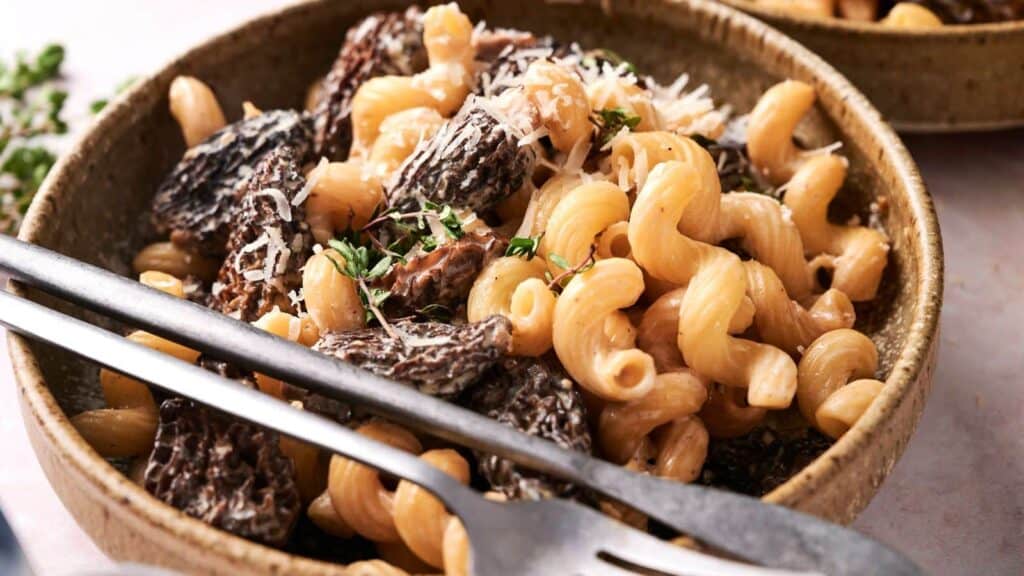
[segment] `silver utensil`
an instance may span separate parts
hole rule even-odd
[[[632,473],[622,468],[524,434],[489,419],[271,335],[250,326],[98,268],[8,237],[0,237],[0,267],[16,278],[39,289],[223,359],[364,408],[452,442],[508,458],[523,465],[580,484],[626,504],[676,530],[730,556],[764,566],[809,570],[835,575],[910,575],[923,573],[904,556],[849,529],[744,496]],[[605,553],[646,566],[668,547],[651,536],[625,528],[588,509],[563,501],[501,505],[485,501],[444,475],[397,450],[376,446],[362,454],[370,441],[350,431],[298,412],[282,411],[276,401],[255,392],[238,392],[238,399],[225,404],[219,394],[207,397],[211,374],[146,349],[115,359],[103,348],[130,344],[107,332],[99,349],[91,341],[99,329],[4,294],[0,308],[1,319],[15,330],[54,343],[117,370],[336,451],[415,482],[434,492],[461,518],[477,541],[501,543],[495,551],[474,545],[476,562],[494,561],[498,571],[479,574],[518,574],[529,558],[541,562],[589,557],[599,543]],[[529,532],[510,531],[502,519],[514,517],[532,527]],[[53,325],[47,332],[31,319],[43,316]],[[672,548],[673,562],[692,555]],[[179,377],[167,378],[171,364],[183,364],[173,369]],[[658,563],[649,565],[670,574],[677,574]],[[79,338],[69,338],[70,326],[76,326]],[[570,541],[579,548],[569,550],[561,544]],[[604,573],[614,573],[602,559]],[[687,575],[704,574],[685,567]],[[721,563],[713,573],[724,574]],[[405,464],[393,469],[396,458]],[[25,318],[15,318],[18,309]]]

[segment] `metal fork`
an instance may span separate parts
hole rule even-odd
[[[628,505],[674,529],[733,557],[765,566],[820,571],[832,575],[922,574],[906,557],[851,530],[748,497],[631,473],[623,468],[560,447],[292,343],[106,271],[35,246],[0,236],[0,268],[17,278],[50,293],[227,360],[332,397],[348,400],[384,417],[395,419],[434,436],[510,459],[528,467],[575,482]],[[648,535],[626,529],[592,511],[564,502],[497,504],[482,500],[447,477],[394,450],[375,447],[366,455],[389,454],[408,463],[397,471],[372,458],[365,462],[406,478],[435,492],[465,523],[476,540],[500,543],[494,551],[473,545],[476,562],[495,561],[493,573],[476,564],[479,574],[518,574],[525,564],[579,556],[603,563],[598,573],[624,571],[590,553],[598,551],[672,574],[705,574],[686,567],[684,573],[664,569],[653,550],[672,555],[668,567],[694,554],[671,548]],[[30,305],[5,294],[0,305],[0,316],[16,330],[55,343],[115,369],[223,409],[240,406],[205,397],[202,382],[210,382],[211,374],[189,365],[179,366],[189,374],[171,382],[157,366],[179,362],[147,350],[122,361],[88,342],[97,328],[63,317],[48,316],[54,325],[79,326],[81,338],[71,339],[58,327],[45,334],[29,318],[15,324],[13,310],[20,309],[28,316],[58,313],[25,308]],[[342,428],[320,421],[314,425],[300,412],[283,411],[269,398],[252,392],[252,410],[238,410],[238,415],[304,439],[307,426],[319,430],[310,441],[363,460],[348,447],[369,441]],[[496,510],[511,510],[531,526],[530,532],[508,531],[509,513]],[[104,346],[112,347],[123,340],[107,333]],[[570,538],[578,548],[567,553],[562,538]],[[563,571],[545,572],[535,566],[533,574],[572,573]],[[589,534],[585,545],[575,534]],[[733,574],[718,566],[712,573]],[[280,428],[282,420],[290,425],[288,431]],[[617,539],[631,546],[615,545]]]

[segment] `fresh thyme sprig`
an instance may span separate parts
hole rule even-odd
[[[553,253],[548,254],[547,260],[563,270],[563,271],[552,277],[550,272],[546,272],[546,276],[549,280],[548,288],[552,290],[561,290],[571,278],[578,274],[588,271],[596,264],[596,243],[591,245],[588,254],[583,260],[573,266],[563,257],[557,254]]]
[[[505,257],[521,257],[527,260],[532,260],[535,256],[539,247],[540,242],[544,235],[543,231],[542,233],[535,236],[521,237],[515,237],[511,239],[505,253]]]
[[[12,234],[16,232],[27,208],[46,175],[55,162],[55,155],[37,139],[47,136],[64,134],[68,127],[61,116],[67,96],[66,92],[52,82],[59,77],[65,51],[59,44],[45,46],[33,59],[20,52],[11,64],[0,60],[0,233]]]
[[[602,147],[618,134],[624,127],[632,132],[640,123],[643,119],[638,115],[634,114],[623,108],[612,108],[599,110],[591,115],[591,121],[598,129],[598,133],[596,139],[598,143],[598,148]]]

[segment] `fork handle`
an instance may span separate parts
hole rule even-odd
[[[292,437],[321,447],[422,486],[432,492],[457,514],[466,508],[466,498],[480,499],[477,494],[440,470],[409,453],[362,435],[322,416],[296,409],[277,399],[206,370],[149,348],[101,328],[0,290],[0,324],[20,334],[53,344],[113,370],[153,384],[164,389]]]

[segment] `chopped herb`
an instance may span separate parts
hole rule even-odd
[[[59,76],[65,50],[59,45],[53,44],[45,47],[33,58],[19,52],[11,63],[0,60],[0,233],[15,234],[32,199],[56,160],[55,155],[37,139],[41,137],[64,134],[68,126],[61,117],[68,93],[52,83]]]
[[[600,148],[606,144],[624,128],[628,130],[633,130],[639,125],[642,120],[640,116],[632,113],[622,108],[615,108],[611,109],[602,109],[591,115],[591,121],[598,127],[598,132],[597,141]]]
[[[461,238],[464,234],[461,221],[450,205],[439,205],[429,201],[424,202],[424,208],[437,214],[437,218],[444,227],[448,236],[454,239]]]
[[[535,256],[544,233],[534,236],[524,237],[515,237],[511,239],[504,255],[510,257],[518,256],[530,261]]]
[[[565,286],[571,278],[578,274],[591,270],[596,262],[596,244],[592,244],[586,257],[581,262],[571,266],[565,258],[555,253],[548,254],[547,259],[564,271],[553,277],[547,272],[544,277],[549,281],[548,288],[554,290],[559,290]]]
[[[564,270],[568,270],[571,266],[565,258],[555,253],[548,254],[548,260]]]

